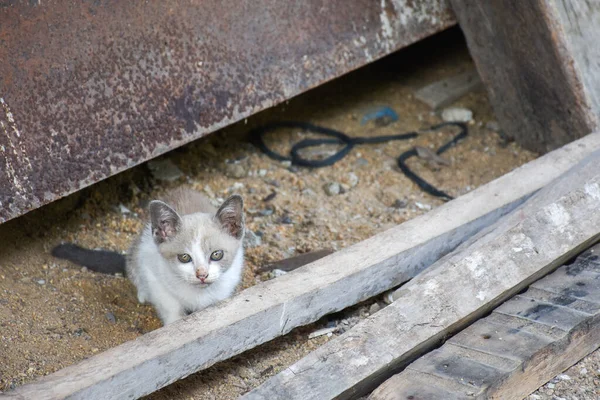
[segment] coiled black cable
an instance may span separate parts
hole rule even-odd
[[[398,140],[406,140],[418,137],[420,133],[414,132],[409,132],[401,134],[370,137],[351,137],[339,131],[305,122],[291,121],[282,121],[268,124],[252,130],[250,134],[251,142],[260,150],[270,158],[280,161],[289,161],[296,166],[315,168],[320,168],[332,165],[346,156],[356,145],[381,143]],[[266,144],[263,137],[265,134],[283,128],[294,128],[331,137],[320,139],[304,139],[293,145],[290,151],[290,156],[284,156],[270,149]],[[431,195],[451,201],[452,197],[443,191],[436,188],[412,171],[406,163],[408,159],[417,155],[417,150],[414,148],[401,154],[397,160],[398,167],[404,174],[422,190]],[[300,150],[315,146],[319,146],[325,144],[344,144],[343,148],[336,153],[323,159],[313,160],[302,158],[300,154]],[[447,126],[454,126],[459,128],[460,132],[449,141],[436,150],[436,154],[440,155],[454,146],[468,134],[467,124],[460,122],[446,122],[431,127],[428,131],[434,131]]]

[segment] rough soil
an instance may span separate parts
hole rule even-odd
[[[440,205],[441,201],[423,193],[395,167],[395,156],[415,145],[436,148],[450,138],[451,130],[425,134],[413,140],[358,147],[333,167],[309,170],[270,160],[249,144],[247,134],[250,128],[269,121],[289,119],[307,121],[341,130],[352,136],[381,135],[423,129],[442,121],[439,115],[412,97],[415,90],[432,81],[457,74],[473,66],[460,35],[454,30],[426,41],[223,130],[162,156],[181,170],[181,176],[173,180],[158,179],[177,175],[157,163],[143,164],[64,199],[0,226],[0,390],[9,389],[77,362],[161,326],[152,308],[137,304],[134,288],[125,278],[95,274],[50,256],[52,247],[62,241],[75,242],[86,247],[125,251],[142,224],[144,205],[166,189],[182,185],[198,189],[217,202],[235,191],[245,197],[248,227],[262,240],[247,250],[247,265],[243,282],[244,288],[270,276],[255,271],[269,262],[327,247],[339,250]],[[154,399],[186,398],[201,399],[232,399],[246,392],[328,340],[330,335],[308,340],[308,334],[325,326],[339,326],[336,335],[367,315],[374,300],[296,331],[168,387],[150,397]],[[452,166],[433,167],[421,160],[411,160],[411,166],[428,181],[457,197],[537,157],[504,139],[501,134],[485,127],[495,120],[483,89],[466,95],[453,105],[472,109],[474,117],[467,140],[445,154]],[[361,125],[361,117],[374,106],[389,105],[399,114],[399,121],[386,126]],[[293,130],[270,135],[269,142],[280,152],[307,135]],[[587,376],[595,384],[600,367],[597,354],[586,361],[588,375],[575,373],[571,376]],[[335,182],[345,187],[345,193],[329,196],[322,187]],[[559,392],[574,380],[557,382],[555,392]],[[328,154],[329,148],[311,150],[313,156]]]

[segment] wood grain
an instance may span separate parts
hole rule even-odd
[[[396,400],[437,398],[460,399],[518,399],[523,398],[600,346],[600,244],[582,254],[573,264],[560,267],[557,271],[535,283],[524,293],[515,297],[498,308],[488,317],[478,321],[446,342],[442,347],[427,354],[410,365],[402,372],[389,379],[372,393],[368,400]],[[431,393],[444,393],[443,397],[431,397]]]
[[[425,214],[348,248],[307,265],[278,278],[252,287],[228,300],[150,333],[10,392],[16,398],[55,399],[123,399],[140,397],[207,367],[287,333],[295,327],[311,323],[325,315],[345,308],[405,282],[455,248],[466,239],[504,215],[569,168],[600,147],[600,134],[594,134],[532,162],[478,189]]]
[[[595,1],[542,0],[519,1],[489,0],[476,2],[465,0],[450,0],[481,78],[487,90],[498,121],[506,133],[527,148],[539,152],[549,151],[597,129],[600,125],[600,94],[598,90],[600,77],[597,66],[600,62],[600,51],[593,44],[600,35],[600,7]]]
[[[469,245],[443,258],[397,291],[395,302],[283,371],[243,397],[248,400],[280,398],[295,399],[335,399],[353,398],[365,394],[418,357],[436,346],[448,336],[467,326],[595,242],[600,236],[600,153],[596,152],[575,167],[568,173],[540,192],[513,213],[494,224],[494,228]]]

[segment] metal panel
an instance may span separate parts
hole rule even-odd
[[[454,16],[446,0],[253,0],[123,1],[110,0],[0,1],[0,223],[8,220],[278,103],[454,24]]]

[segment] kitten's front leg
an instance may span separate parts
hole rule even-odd
[[[181,303],[174,297],[172,295],[162,288],[156,288],[152,296],[152,301],[151,301],[164,325],[169,324],[185,316],[185,310]]]

